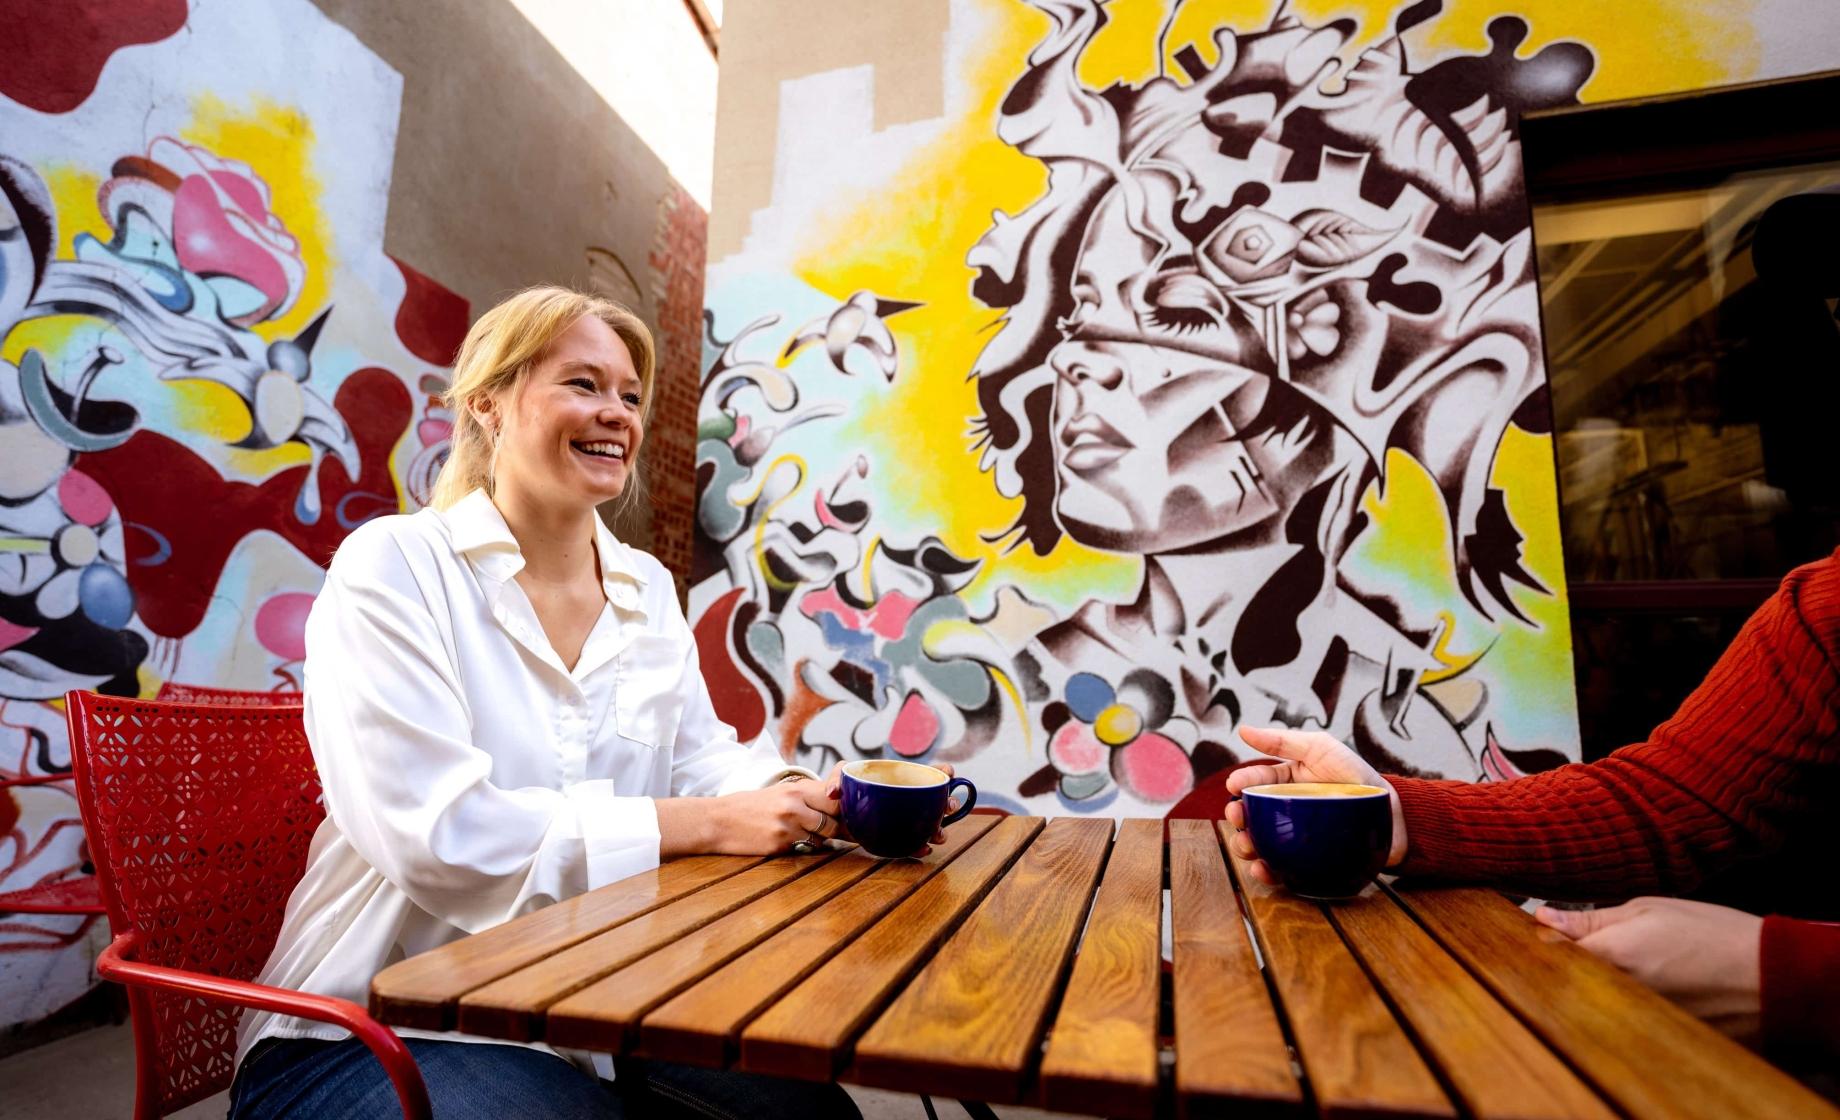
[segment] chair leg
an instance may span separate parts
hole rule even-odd
[[[993,1109],[988,1105],[982,1102],[960,1100],[960,1105],[972,1120],[999,1120]]]
[[[928,1120],[938,1120],[938,1116],[934,1106],[929,1096],[922,1094],[920,1100]]]

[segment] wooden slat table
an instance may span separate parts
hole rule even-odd
[[[1484,889],[1375,885],[1356,900],[1325,906],[1253,883],[1224,851],[1224,823],[972,816],[949,830],[950,841],[923,860],[878,861],[855,851],[769,858],[705,857],[677,861],[395,965],[374,978],[371,1009],[383,1022],[775,1074],[1116,1117],[1184,1116],[1472,1117],[1520,1120],[1840,1117],[1820,1097]]]

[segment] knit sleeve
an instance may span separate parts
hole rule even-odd
[[[1593,764],[1576,764],[1509,782],[1483,784],[1390,778],[1400,796],[1409,844],[1401,872],[1445,878],[1484,879],[1509,889],[1550,898],[1611,899],[1646,893],[1682,894],[1722,867],[1780,847],[1797,822],[1818,811],[1822,786],[1840,777],[1835,698],[1840,693],[1835,654],[1840,627],[1840,560],[1839,556],[1797,569],[1745,625],[1703,683],[1646,742],[1628,746]]]
[[[1764,1042],[1772,1053],[1786,1059],[1840,1060],[1840,923],[1811,922],[1773,916],[1764,921],[1761,939],[1761,994]]]

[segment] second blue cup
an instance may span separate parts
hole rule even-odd
[[[843,766],[840,813],[842,821],[856,841],[873,856],[896,858],[915,855],[928,844],[936,829],[957,821],[971,811],[976,801],[976,787],[967,779],[951,776],[932,766],[900,760],[860,760]],[[953,791],[964,790],[964,803],[947,817],[946,812]]]

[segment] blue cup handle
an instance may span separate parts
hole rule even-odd
[[[976,786],[964,777],[953,777],[947,786],[946,791],[949,804],[954,789],[961,788],[966,791],[966,797],[962,806],[956,811],[946,816],[941,822],[940,827],[942,828],[964,818],[976,805]]]

